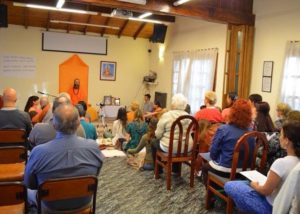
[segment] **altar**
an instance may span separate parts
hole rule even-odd
[[[123,107],[124,106],[116,105],[106,105],[102,107],[102,109],[104,113],[106,118],[116,118],[117,116],[117,115],[119,108]]]

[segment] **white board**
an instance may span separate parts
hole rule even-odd
[[[63,33],[53,32],[43,32],[42,37],[42,49],[45,51],[69,52],[76,53],[81,53],[101,55],[107,55],[107,39],[103,37],[80,35]]]

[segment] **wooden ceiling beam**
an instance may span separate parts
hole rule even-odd
[[[89,24],[91,20],[92,16],[93,15],[89,15],[88,17],[87,24]],[[84,34],[88,33],[87,32],[87,30],[88,26],[85,26],[84,30]]]
[[[69,33],[71,25],[69,23],[67,26],[67,33]],[[68,21],[72,21],[72,14],[70,14]]]
[[[148,0],[146,5],[143,5],[126,3],[114,0],[76,0],[82,2],[100,6],[114,8],[120,8],[128,10],[136,11],[141,12],[152,12],[161,15],[181,16],[197,18],[209,21],[216,22],[234,24],[241,24],[254,25],[255,15],[248,13],[239,12],[235,10],[231,10],[220,8],[216,6],[205,6],[203,5],[195,7],[191,7],[183,5],[179,7],[174,7],[171,1],[166,1]]]
[[[146,24],[146,22],[143,22],[135,33],[134,35],[134,39],[136,39],[145,26]]]
[[[118,38],[120,38],[124,30],[128,24],[129,20],[127,20],[129,19],[125,20],[124,24],[123,24],[118,33]]]
[[[104,25],[108,25],[109,21],[110,21],[110,17],[107,17],[104,23]],[[103,28],[101,31],[101,36],[102,38],[105,32],[106,28]]]
[[[25,9],[24,14],[24,26],[26,30],[28,27],[29,21],[29,17],[28,12],[29,14],[29,8],[25,8],[24,11]]]
[[[47,18],[47,23],[46,30],[49,31],[50,25],[51,24],[50,20],[51,18],[50,11],[48,11]]]

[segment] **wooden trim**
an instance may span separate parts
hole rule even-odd
[[[107,17],[104,23],[104,25],[108,25],[109,21],[110,21],[110,17]],[[102,32],[100,33],[103,38],[104,33],[105,35],[106,28],[104,28],[100,31]]]
[[[203,19],[208,21],[212,21],[224,23],[241,24],[254,25],[255,19],[255,15],[249,13],[243,12],[238,12],[235,10],[230,10],[222,8],[217,7],[217,4],[215,7],[206,5],[207,6],[190,7],[182,5],[181,7],[173,7],[172,2],[166,1],[148,0],[146,5],[140,5],[127,3],[111,0],[79,0],[82,2],[94,4],[112,8],[120,8],[130,10],[146,12],[147,11],[162,15],[183,16]]]
[[[124,24],[123,24],[118,33],[118,38],[120,38],[124,30],[128,24],[129,20],[125,20]]]
[[[143,22],[135,33],[134,36],[134,38],[135,40],[144,28],[146,24],[146,22]]]

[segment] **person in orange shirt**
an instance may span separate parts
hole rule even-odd
[[[80,101],[84,101],[87,102],[87,99],[84,93],[83,94],[83,89],[80,89],[80,81],[79,79],[75,79],[74,82],[73,87],[70,89],[68,93],[70,94],[72,104],[75,105]]]

